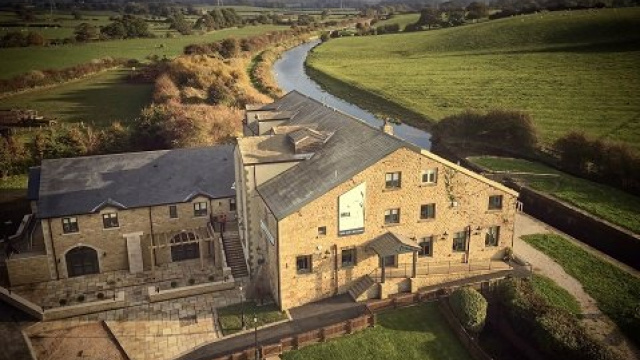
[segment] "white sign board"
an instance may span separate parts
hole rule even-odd
[[[260,225],[261,229],[271,244],[271,245],[275,245],[275,240],[271,233],[270,232],[266,224],[261,220],[260,221]]]
[[[366,183],[362,183],[343,194],[339,198],[338,225],[338,235],[346,235],[359,234],[364,232],[365,209],[366,189]]]

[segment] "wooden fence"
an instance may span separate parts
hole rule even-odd
[[[267,344],[259,345],[256,352],[256,347],[251,347],[239,352],[234,353],[213,359],[214,360],[246,360],[255,359],[258,352],[261,360],[267,357],[279,355],[286,351],[299,349],[309,345],[322,342],[366,329],[375,325],[375,315],[370,313],[365,315],[327,326],[280,339],[278,342]]]

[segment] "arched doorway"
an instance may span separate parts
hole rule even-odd
[[[183,232],[174,236],[171,240],[172,245],[171,250],[172,261],[178,261],[192,259],[196,259],[200,257],[199,248],[199,244],[196,242],[181,244],[182,242],[196,240],[195,234],[188,232]]]
[[[98,255],[96,250],[92,248],[84,246],[79,246],[68,251],[65,257],[66,260],[68,276],[72,277],[90,274],[95,274],[99,273],[99,268]]]

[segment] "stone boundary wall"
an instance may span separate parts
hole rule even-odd
[[[640,271],[640,236],[579,209],[549,196],[520,185],[507,179],[506,185],[520,191],[520,201],[524,204],[523,211],[586,244]]]
[[[39,320],[43,320],[43,310],[41,306],[37,305],[26,299],[16,293],[9,290],[3,287],[0,287],[0,299],[17,308],[21,310]]]
[[[48,254],[37,255],[25,254],[15,254],[6,260],[6,264],[9,281],[9,285],[14,286],[49,281],[52,279],[49,271]]]
[[[94,301],[73,305],[59,307],[45,310],[43,320],[46,321],[61,319],[77,316],[98,312],[106,311],[121,308],[126,305],[125,298],[125,291],[119,291],[114,298],[104,300]]]
[[[148,295],[150,303],[199,295],[214,292],[234,289],[236,284],[233,280],[228,281],[221,281],[174,288],[175,289],[160,290],[155,286],[148,286]]]

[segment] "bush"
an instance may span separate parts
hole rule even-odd
[[[553,147],[559,157],[560,167],[568,172],[578,176],[605,183],[640,196],[640,156],[627,145],[604,141],[599,139],[589,139],[583,133],[572,132],[560,138],[554,143]]]
[[[190,278],[188,281],[188,282],[190,285],[194,285],[195,284],[195,280],[194,278]]]
[[[60,306],[65,306],[67,303],[67,299],[60,299],[59,302]]]
[[[509,110],[492,110],[485,114],[473,111],[469,111],[444,118],[433,127],[433,134],[439,139],[451,138],[499,147],[503,149],[528,155],[535,151],[538,143],[537,133],[531,117],[524,112]]]
[[[484,326],[486,318],[488,305],[486,300],[476,289],[469,287],[463,287],[455,290],[449,297],[449,304],[450,304],[454,314],[458,319],[466,330],[473,333],[479,333]]]
[[[101,300],[105,298],[105,297],[104,293],[100,292],[98,293],[97,294],[97,299]]]
[[[176,281],[171,281],[170,285],[172,289],[173,288],[176,288],[178,284],[177,283]]]
[[[77,301],[80,302],[84,302],[85,300],[85,296],[84,294],[80,294],[79,296],[78,294]]]
[[[606,345],[588,333],[575,316],[566,310],[549,304],[543,297],[536,293],[534,287],[528,279],[509,279],[500,283],[497,294],[497,301],[506,309],[501,314],[506,317],[512,325],[515,332],[525,339],[529,340],[533,346],[544,352],[550,359],[567,360],[620,360],[619,356],[609,350]]]

